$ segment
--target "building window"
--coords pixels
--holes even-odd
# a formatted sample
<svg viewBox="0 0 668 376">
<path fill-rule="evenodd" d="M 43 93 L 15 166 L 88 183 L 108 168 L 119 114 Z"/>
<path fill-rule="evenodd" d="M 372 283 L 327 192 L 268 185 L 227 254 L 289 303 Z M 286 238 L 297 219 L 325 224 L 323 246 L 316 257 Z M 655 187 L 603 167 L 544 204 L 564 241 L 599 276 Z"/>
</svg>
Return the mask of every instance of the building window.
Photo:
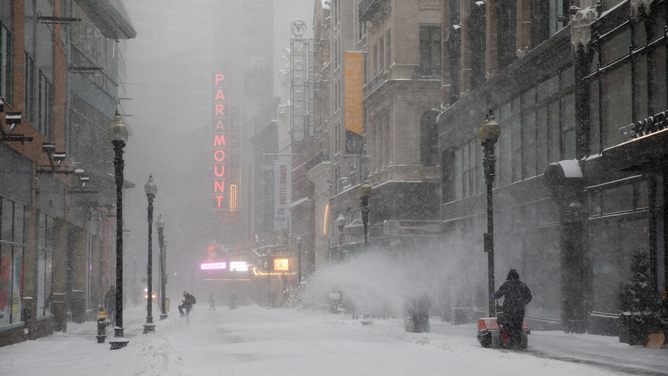
<svg viewBox="0 0 668 376">
<path fill-rule="evenodd" d="M 8 28 L 0 21 L 0 97 L 4 98 L 6 103 L 11 103 L 11 34 Z"/>
<path fill-rule="evenodd" d="M 384 70 L 385 68 L 385 54 L 384 45 L 385 47 L 384 39 L 385 38 L 381 37 L 378 42 L 378 46 L 379 72 Z"/>
<path fill-rule="evenodd" d="M 441 59 L 441 37 L 440 26 L 420 26 L 420 75 L 425 76 L 440 76 L 441 66 L 440 57 Z"/>
<path fill-rule="evenodd" d="M 516 58 L 516 0 L 498 0 L 496 5 L 498 36 L 498 59 L 499 71 L 512 63 Z"/>
<path fill-rule="evenodd" d="M 53 86 L 44 74 L 40 70 L 39 75 L 39 84 L 38 107 L 38 112 L 37 127 L 39 131 L 49 139 L 53 139 Z"/>
<path fill-rule="evenodd" d="M 37 315 L 44 316 L 51 314 L 52 310 L 53 290 L 53 258 L 55 238 L 55 222 L 53 217 L 41 213 L 39 220 L 39 229 L 38 238 L 39 242 L 38 253 L 38 266 L 37 287 L 38 291 L 37 302 Z"/>
<path fill-rule="evenodd" d="M 359 21 L 358 26 L 358 40 L 360 40 L 360 41 L 365 37 L 367 32 L 366 21 Z"/>
<path fill-rule="evenodd" d="M 26 52 L 25 55 L 25 109 L 24 116 L 26 121 L 33 123 L 35 116 L 35 96 L 36 92 L 35 71 L 35 64 L 34 60 L 30 54 Z"/>
<path fill-rule="evenodd" d="M 454 196 L 455 200 L 466 198 L 482 192 L 484 182 L 482 170 L 482 147 L 478 141 L 474 140 L 465 144 L 461 147 L 455 149 L 454 154 Z"/>
<path fill-rule="evenodd" d="M 385 35 L 385 42 L 386 46 L 385 51 L 386 51 L 385 56 L 385 63 L 388 69 L 392 64 L 392 54 L 391 33 L 391 29 L 388 29 Z"/>
<path fill-rule="evenodd" d="M 0 327 L 20 322 L 23 305 L 22 299 L 23 285 L 24 237 L 24 216 L 25 218 L 24 206 L 4 198 L 0 198 L 0 296 L 6 297 L 7 300 L 0 305 Z"/>
<path fill-rule="evenodd" d="M 438 158 L 438 127 L 436 121 L 439 112 L 431 109 L 423 114 L 420 120 L 420 158 L 422 166 L 434 166 L 438 165 L 437 156 Z"/>
</svg>

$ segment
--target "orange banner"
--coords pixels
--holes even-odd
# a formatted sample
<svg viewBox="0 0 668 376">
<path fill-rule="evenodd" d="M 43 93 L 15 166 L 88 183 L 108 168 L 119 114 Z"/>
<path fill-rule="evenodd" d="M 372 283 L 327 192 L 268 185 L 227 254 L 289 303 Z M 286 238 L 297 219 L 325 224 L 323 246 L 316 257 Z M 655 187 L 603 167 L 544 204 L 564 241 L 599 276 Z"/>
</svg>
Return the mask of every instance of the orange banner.
<svg viewBox="0 0 668 376">
<path fill-rule="evenodd" d="M 363 135 L 363 106 L 362 102 L 363 98 L 363 52 L 345 52 L 344 57 L 344 61 L 345 69 L 344 73 L 345 83 L 345 107 L 346 129 L 359 135 Z"/>
</svg>

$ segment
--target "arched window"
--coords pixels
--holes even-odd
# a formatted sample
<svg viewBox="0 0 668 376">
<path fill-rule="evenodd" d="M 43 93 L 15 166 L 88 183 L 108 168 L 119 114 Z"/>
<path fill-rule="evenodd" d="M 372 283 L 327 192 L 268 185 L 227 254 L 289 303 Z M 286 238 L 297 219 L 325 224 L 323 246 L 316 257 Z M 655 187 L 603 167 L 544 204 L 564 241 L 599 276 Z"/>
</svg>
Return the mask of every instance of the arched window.
<svg viewBox="0 0 668 376">
<path fill-rule="evenodd" d="M 436 122 L 437 117 L 439 113 L 436 109 L 428 110 L 421 116 L 420 123 L 420 161 L 423 166 L 434 166 L 438 165 L 437 154 L 438 156 L 438 128 Z"/>
</svg>

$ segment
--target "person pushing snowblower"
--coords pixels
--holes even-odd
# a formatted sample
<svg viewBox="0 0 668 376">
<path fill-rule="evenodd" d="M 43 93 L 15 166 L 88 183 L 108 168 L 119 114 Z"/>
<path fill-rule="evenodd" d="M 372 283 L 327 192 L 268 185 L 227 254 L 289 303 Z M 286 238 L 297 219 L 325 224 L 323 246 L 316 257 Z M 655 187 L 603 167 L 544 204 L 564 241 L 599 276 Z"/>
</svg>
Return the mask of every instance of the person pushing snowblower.
<svg viewBox="0 0 668 376">
<path fill-rule="evenodd" d="M 530 331 L 524 319 L 524 311 L 525 307 L 532 299 L 531 292 L 527 286 L 519 280 L 519 274 L 515 269 L 511 269 L 508 274 L 507 281 L 495 292 L 491 294 L 490 298 L 493 299 L 505 298 L 503 304 L 502 308 L 496 302 L 497 317 L 492 317 L 480 318 L 478 321 L 478 340 L 483 347 L 490 348 L 526 349 L 528 344 L 528 335 Z"/>
</svg>

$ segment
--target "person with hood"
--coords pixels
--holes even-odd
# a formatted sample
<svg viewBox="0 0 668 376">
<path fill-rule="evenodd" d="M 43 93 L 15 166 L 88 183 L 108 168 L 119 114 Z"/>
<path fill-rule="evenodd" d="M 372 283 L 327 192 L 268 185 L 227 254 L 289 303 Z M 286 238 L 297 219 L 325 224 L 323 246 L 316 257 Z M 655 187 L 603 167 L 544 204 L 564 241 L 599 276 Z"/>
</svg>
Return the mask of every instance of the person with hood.
<svg viewBox="0 0 668 376">
<path fill-rule="evenodd" d="M 519 280 L 519 274 L 515 269 L 511 269 L 508 274 L 507 280 L 497 291 L 492 294 L 492 299 L 497 299 L 505 297 L 502 308 L 503 314 L 499 319 L 499 325 L 507 330 L 512 348 L 519 348 L 521 344 L 521 334 L 525 311 L 525 307 L 532 299 L 531 292 L 527 285 Z"/>
<path fill-rule="evenodd" d="M 196 302 L 195 297 L 186 291 L 183 292 L 184 300 L 181 300 L 183 304 L 178 306 L 179 311 L 181 316 L 182 317 L 186 316 L 191 311 L 192 307 Z M 186 313 L 184 315 L 183 309 L 185 308 L 186 309 Z"/>
</svg>

